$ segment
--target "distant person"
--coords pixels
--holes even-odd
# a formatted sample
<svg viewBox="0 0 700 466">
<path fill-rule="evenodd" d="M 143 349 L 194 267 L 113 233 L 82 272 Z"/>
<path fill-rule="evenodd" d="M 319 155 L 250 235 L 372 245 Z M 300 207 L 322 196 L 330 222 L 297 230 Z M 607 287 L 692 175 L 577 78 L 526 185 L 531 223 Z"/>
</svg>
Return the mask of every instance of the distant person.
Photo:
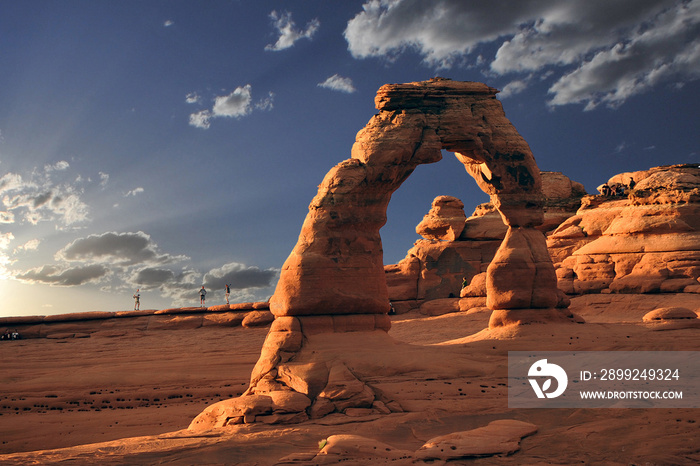
<svg viewBox="0 0 700 466">
<path fill-rule="evenodd" d="M 389 309 L 388 315 L 396 315 L 396 312 L 392 302 L 391 303 L 391 299 L 389 302 L 390 306 L 390 311 Z"/>
<path fill-rule="evenodd" d="M 136 292 L 133 296 L 133 297 L 135 300 L 134 306 L 134 310 L 139 310 L 140 308 L 140 295 L 139 290 L 138 288 Z"/>
<path fill-rule="evenodd" d="M 632 178 L 630 178 L 630 181 L 628 186 L 630 191 L 636 186 L 636 183 L 634 179 Z"/>
<path fill-rule="evenodd" d="M 230 286 L 231 285 L 227 284 L 225 286 L 225 295 L 226 303 L 229 304 L 230 290 Z"/>
<path fill-rule="evenodd" d="M 466 288 L 470 283 L 467 278 L 468 277 L 463 277 L 462 282 L 462 288 Z"/>
<path fill-rule="evenodd" d="M 205 301 L 206 291 L 204 286 L 202 286 L 199 292 L 200 298 L 200 303 L 201 307 L 204 307 L 205 303 Z"/>
</svg>

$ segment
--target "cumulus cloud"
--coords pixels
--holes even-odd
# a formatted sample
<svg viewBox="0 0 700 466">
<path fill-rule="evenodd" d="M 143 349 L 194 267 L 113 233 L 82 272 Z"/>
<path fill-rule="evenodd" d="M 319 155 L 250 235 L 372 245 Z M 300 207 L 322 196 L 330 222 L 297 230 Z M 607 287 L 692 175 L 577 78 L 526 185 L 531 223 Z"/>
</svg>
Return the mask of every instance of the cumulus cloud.
<svg viewBox="0 0 700 466">
<path fill-rule="evenodd" d="M 146 266 L 132 271 L 124 280 L 131 288 L 138 288 L 142 290 L 157 290 L 163 297 L 171 299 L 174 305 L 190 305 L 194 302 L 199 303 L 198 291 L 202 283 L 202 274 L 195 270 L 188 268 L 184 268 L 178 272 L 167 268 Z"/>
<path fill-rule="evenodd" d="M 99 264 L 93 264 L 89 265 L 66 268 L 52 265 L 47 265 L 21 273 L 15 274 L 14 278 L 27 283 L 40 283 L 58 286 L 76 286 L 99 281 L 109 274 L 109 269 L 103 265 Z"/>
<path fill-rule="evenodd" d="M 170 27 L 174 25 L 175 24 L 174 21 L 170 20 L 165 20 L 163 24 L 164 27 Z"/>
<path fill-rule="evenodd" d="M 151 237 L 142 231 L 122 233 L 111 232 L 79 238 L 70 243 L 56 253 L 56 259 L 67 261 L 84 261 L 110 263 L 122 266 L 140 264 L 163 264 L 187 259 L 187 256 L 175 256 L 160 253 L 157 244 L 152 241 Z"/>
<path fill-rule="evenodd" d="M 213 269 L 204 275 L 203 281 L 205 286 L 216 289 L 223 288 L 225 284 L 229 284 L 232 290 L 239 290 L 253 288 L 262 288 L 271 286 L 274 279 L 280 271 L 273 269 L 262 270 L 257 267 L 233 262 L 226 264 L 219 268 Z"/>
<path fill-rule="evenodd" d="M 186 103 L 193 104 L 198 103 L 200 102 L 201 98 L 196 92 L 192 92 L 192 93 L 187 94 L 185 99 Z"/>
<path fill-rule="evenodd" d="M 676 84 L 700 78 L 700 0 L 573 0 L 564 2 L 557 0 L 493 0 L 489 2 L 466 2 L 459 0 L 437 0 L 428 4 L 420 0 L 370 0 L 363 5 L 363 11 L 350 20 L 344 33 L 351 53 L 355 58 L 382 57 L 390 60 L 409 49 L 422 55 L 426 65 L 447 69 L 458 63 L 471 62 L 474 66 L 489 65 L 485 73 L 508 74 L 546 74 L 556 70 L 551 88 L 551 106 L 580 103 L 590 109 L 601 103 L 613 107 L 621 104 L 628 98 L 663 83 Z M 521 90 L 526 81 L 515 79 L 509 91 L 510 96 Z M 494 58 L 485 60 L 482 52 L 487 47 L 499 47 Z"/>
<path fill-rule="evenodd" d="M 53 181 L 52 172 L 66 170 L 68 166 L 67 162 L 59 162 L 53 165 L 45 165 L 43 173 L 34 171 L 26 178 L 16 173 L 7 173 L 0 178 L 0 200 L 4 209 L 0 214 L 0 223 L 15 223 L 18 213 L 23 221 L 36 225 L 40 221 L 57 220 L 67 226 L 88 220 L 89 208 L 81 199 L 82 190 L 73 184 L 67 183 L 58 184 Z"/>
<path fill-rule="evenodd" d="M 0 233 L 0 250 L 4 250 L 8 248 L 11 241 L 14 240 L 14 236 L 11 232 L 7 232 L 5 233 Z"/>
<path fill-rule="evenodd" d="M 253 101 L 252 86 L 249 84 L 237 87 L 232 93 L 214 97 L 214 104 L 211 110 L 206 109 L 190 114 L 189 121 L 189 125 L 204 129 L 208 129 L 211 124 L 211 119 L 227 117 L 238 119 L 248 115 L 254 110 L 271 110 L 273 107 L 274 94 L 269 91 L 268 96 L 254 103 Z"/>
<path fill-rule="evenodd" d="M 237 88 L 234 91 L 227 95 L 216 97 L 212 111 L 213 116 L 234 117 L 240 117 L 246 115 L 251 111 L 252 90 L 252 85 L 248 84 Z"/>
<path fill-rule="evenodd" d="M 506 98 L 515 95 L 524 91 L 529 85 L 529 79 L 524 79 L 522 80 L 515 80 L 506 85 L 501 91 L 499 95 L 502 98 Z"/>
<path fill-rule="evenodd" d="M 303 30 L 297 29 L 295 23 L 292 19 L 292 14 L 286 11 L 280 12 L 273 10 L 269 16 L 273 22 L 273 26 L 279 35 L 277 41 L 273 44 L 268 44 L 264 50 L 279 51 L 287 49 L 293 46 L 297 41 L 305 38 L 311 39 L 320 26 L 319 20 L 315 18 L 309 22 Z"/>
<path fill-rule="evenodd" d="M 337 91 L 348 93 L 352 93 L 356 92 L 356 90 L 351 79 L 346 77 L 343 77 L 337 74 L 334 75 L 328 78 L 324 81 L 318 84 L 318 86 L 332 90 Z"/>
<path fill-rule="evenodd" d="M 208 129 L 210 126 L 210 120 L 212 116 L 210 111 L 206 110 L 203 110 L 189 115 L 189 124 L 192 126 L 203 129 Z"/>
<path fill-rule="evenodd" d="M 14 251 L 14 253 L 16 253 L 20 251 L 25 251 L 37 250 L 41 241 L 38 239 L 33 239 L 28 241 L 22 245 L 16 247 Z"/>
</svg>

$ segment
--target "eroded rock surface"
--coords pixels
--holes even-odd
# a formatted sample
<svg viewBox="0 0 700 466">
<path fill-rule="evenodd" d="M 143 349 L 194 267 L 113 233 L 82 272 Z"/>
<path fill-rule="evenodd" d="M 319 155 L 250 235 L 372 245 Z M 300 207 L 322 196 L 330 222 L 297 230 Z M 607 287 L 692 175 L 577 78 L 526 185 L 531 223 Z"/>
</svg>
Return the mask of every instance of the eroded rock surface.
<svg viewBox="0 0 700 466">
<path fill-rule="evenodd" d="M 548 246 L 556 268 L 560 287 L 569 294 L 612 293 L 700 292 L 697 281 L 700 274 L 700 169 L 697 164 L 659 167 L 644 171 L 620 174 L 610 179 L 607 184 L 627 183 L 633 178 L 637 184 L 623 196 L 587 196 L 577 213 L 559 226 L 548 238 Z"/>
<path fill-rule="evenodd" d="M 192 422 L 191 430 L 205 430 L 275 414 L 267 400 L 269 393 L 290 390 L 307 396 L 311 403 L 298 417 L 336 412 L 352 416 L 391 408 L 391 400 L 385 399 L 340 362 L 316 353 L 302 363 L 299 357 L 311 335 L 358 332 L 357 346 L 373 332 L 388 332 L 390 305 L 379 230 L 385 223 L 389 199 L 419 164 L 438 162 L 443 148 L 454 153 L 483 191 L 489 195 L 507 229 L 506 238 L 486 271 L 487 301 L 506 315 L 509 309 L 553 307 L 559 300 L 554 267 L 547 253 L 545 237 L 536 227 L 544 223 L 542 181 L 529 146 L 507 119 L 494 89 L 482 84 L 437 78 L 424 82 L 384 85 L 378 92 L 374 103 L 379 111 L 357 135 L 350 158 L 330 169 L 312 200 L 297 243 L 282 268 L 276 291 L 270 300 L 270 310 L 276 317 L 251 377 L 251 383 L 243 397 L 263 397 L 254 416 L 247 401 L 233 401 L 210 408 Z M 455 198 L 438 198 L 420 230 L 436 238 L 458 238 L 464 228 L 463 204 Z M 295 413 L 285 413 L 280 422 L 286 422 Z"/>
<path fill-rule="evenodd" d="M 499 250 L 499 263 L 515 253 L 512 246 L 517 237 L 526 242 L 523 235 L 533 235 L 518 228 L 510 230 L 492 203 L 478 205 L 469 218 L 457 209 L 463 204 L 456 198 L 449 196 L 439 196 L 434 201 L 430 211 L 415 229 L 423 238 L 418 240 L 400 263 L 385 266 L 389 295 L 398 314 L 436 300 L 453 297 L 483 298 L 482 303 L 472 299 L 472 307 L 485 306 L 487 293 L 486 281 L 488 268 Z M 546 234 L 575 214 L 581 205 L 581 198 L 586 194 L 583 186 L 558 172 L 541 172 L 544 198 L 544 223 L 536 228 Z M 548 254 L 543 251 L 546 247 L 536 238 L 532 251 L 526 244 L 520 251 L 520 258 L 528 262 L 528 269 L 536 269 L 535 263 L 541 263 L 540 267 L 543 273 L 551 274 Z M 554 302 L 553 295 L 548 296 L 551 301 L 543 303 L 540 296 L 534 296 L 537 283 L 526 273 L 525 279 L 531 280 L 530 287 L 520 290 L 520 299 L 534 301 L 532 306 L 521 303 L 522 307 L 539 307 Z M 510 284 L 513 274 L 505 270 L 500 291 L 494 294 L 494 299 L 511 294 Z M 513 273 L 521 273 L 525 263 L 517 260 L 513 266 Z M 566 304 L 559 293 L 556 307 Z M 501 304 L 492 301 L 493 308 L 501 308 Z M 458 236 L 447 232 L 462 230 Z M 501 244 L 508 233 L 509 239 L 505 244 Z"/>
</svg>

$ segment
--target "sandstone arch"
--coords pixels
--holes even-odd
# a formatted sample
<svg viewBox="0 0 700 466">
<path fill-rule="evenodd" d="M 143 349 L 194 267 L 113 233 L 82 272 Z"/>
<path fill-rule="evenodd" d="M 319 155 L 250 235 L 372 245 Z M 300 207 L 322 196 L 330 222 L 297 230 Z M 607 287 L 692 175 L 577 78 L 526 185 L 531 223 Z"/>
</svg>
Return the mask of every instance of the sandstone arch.
<svg viewBox="0 0 700 466">
<path fill-rule="evenodd" d="M 499 326 L 507 323 L 570 319 L 570 314 L 554 309 L 560 300 L 556 277 L 543 234 L 534 228 L 544 221 L 540 174 L 528 145 L 506 118 L 494 89 L 482 84 L 436 78 L 426 82 L 386 85 L 379 89 L 375 102 L 379 111 L 358 134 L 350 158 L 329 170 L 311 203 L 296 246 L 284 264 L 270 307 L 275 317 L 251 376 L 250 385 L 243 396 L 211 405 L 191 422 L 189 430 L 200 431 L 242 422 L 294 422 L 358 408 L 385 413 L 402 409 L 362 380 L 366 376 L 407 359 L 415 348 L 397 347 L 386 334 L 390 327 L 388 296 L 379 231 L 386 221 L 386 212 L 391 196 L 418 165 L 440 161 L 442 148 L 453 151 L 483 191 L 489 194 L 509 230 L 487 271 L 487 305 L 494 310 L 489 326 Z M 362 346 L 382 350 L 369 356 L 353 354 Z"/>
<path fill-rule="evenodd" d="M 483 191 L 488 194 L 510 228 L 498 254 L 489 268 L 487 306 L 495 310 L 554 308 L 560 300 L 555 273 L 547 250 L 544 236 L 533 228 L 543 222 L 541 183 L 539 172 L 529 146 L 505 116 L 501 104 L 495 96 L 498 91 L 483 84 L 436 78 L 429 81 L 381 86 L 374 102 L 379 111 L 358 134 L 349 159 L 340 163 L 327 174 L 310 206 L 296 246 L 283 266 L 279 283 L 270 303 L 271 311 L 277 316 L 365 316 L 366 327 L 388 325 L 388 320 L 380 318 L 388 311 L 388 300 L 379 230 L 386 221 L 386 212 L 391 196 L 418 165 L 436 162 L 442 158 L 441 148 L 453 152 Z"/>
</svg>

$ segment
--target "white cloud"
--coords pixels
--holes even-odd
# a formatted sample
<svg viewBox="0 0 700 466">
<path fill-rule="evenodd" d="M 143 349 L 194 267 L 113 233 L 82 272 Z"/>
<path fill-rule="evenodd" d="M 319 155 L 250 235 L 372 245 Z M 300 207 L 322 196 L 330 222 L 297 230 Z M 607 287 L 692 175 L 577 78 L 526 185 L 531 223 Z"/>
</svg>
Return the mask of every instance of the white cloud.
<svg viewBox="0 0 700 466">
<path fill-rule="evenodd" d="M 273 108 L 273 103 L 275 94 L 272 92 L 268 92 L 268 97 L 262 99 L 254 105 L 256 109 L 265 111 L 266 110 L 272 110 Z"/>
<path fill-rule="evenodd" d="M 519 80 L 512 81 L 503 88 L 499 94 L 498 94 L 500 98 L 507 98 L 520 93 L 524 91 L 529 85 L 529 79 L 525 79 Z"/>
<path fill-rule="evenodd" d="M 131 190 L 124 194 L 124 198 L 125 197 L 133 196 L 134 197 L 139 194 L 144 192 L 145 191 L 143 187 L 138 187 L 132 190 Z"/>
<path fill-rule="evenodd" d="M 554 71 L 550 106 L 580 103 L 591 109 L 602 103 L 615 108 L 627 99 L 663 83 L 677 85 L 700 78 L 700 0 L 572 0 L 564 2 L 557 0 L 493 0 L 489 2 L 466 2 L 459 0 L 436 0 L 428 4 L 420 0 L 370 0 L 363 5 L 363 11 L 350 20 L 344 33 L 351 53 L 356 58 L 379 57 L 391 60 L 408 49 L 417 51 L 429 67 L 448 68 L 469 59 L 477 67 L 486 45 L 499 47 L 494 58 L 486 60 L 484 73 L 545 75 Z M 522 79 L 514 79 L 508 93 L 522 90 Z"/>
<path fill-rule="evenodd" d="M 305 38 L 310 40 L 321 25 L 318 19 L 313 19 L 307 24 L 305 29 L 301 30 L 296 29 L 296 25 L 292 19 L 291 13 L 286 11 L 279 13 L 273 10 L 269 15 L 273 22 L 273 26 L 279 34 L 277 41 L 273 44 L 268 44 L 264 50 L 279 51 L 292 47 L 298 40 Z"/>
<path fill-rule="evenodd" d="M 9 211 L 0 211 L 0 223 L 9 224 L 11 224 L 15 222 L 15 217 L 13 212 Z"/>
<path fill-rule="evenodd" d="M 51 177 L 54 171 L 65 171 L 68 167 L 67 162 L 60 162 L 56 164 L 44 166 L 44 174 L 33 171 L 28 180 L 16 173 L 7 173 L 0 180 L 0 192 L 2 205 L 4 209 L 0 214 L 0 223 L 15 223 L 18 212 L 24 221 L 35 225 L 41 221 L 57 220 L 67 226 L 86 221 L 89 213 L 88 206 L 81 200 L 82 190 L 70 183 L 56 184 Z"/>
<path fill-rule="evenodd" d="M 261 270 L 257 267 L 234 262 L 226 264 L 219 268 L 213 269 L 204 275 L 203 281 L 205 286 L 209 288 L 222 289 L 225 284 L 229 284 L 232 290 L 234 289 L 238 290 L 252 288 L 259 288 L 268 287 L 273 284 L 273 280 L 278 274 L 280 270 L 274 269 Z"/>
<path fill-rule="evenodd" d="M 59 161 L 52 165 L 45 165 L 44 169 L 46 173 L 53 171 L 59 171 L 66 170 L 70 166 L 68 162 L 64 161 Z"/>
<path fill-rule="evenodd" d="M 332 90 L 337 91 L 348 93 L 352 93 L 356 91 L 351 78 L 343 77 L 337 74 L 335 74 L 324 81 L 318 84 L 318 86 Z"/>
<path fill-rule="evenodd" d="M 30 251 L 37 250 L 41 242 L 39 239 L 33 239 L 28 241 L 24 244 L 16 247 L 14 251 L 12 252 L 16 253 L 20 251 Z"/>
<path fill-rule="evenodd" d="M 256 103 L 253 102 L 252 86 L 249 84 L 238 87 L 230 93 L 225 95 L 215 97 L 213 106 L 211 110 L 202 110 L 198 112 L 190 114 L 189 121 L 189 125 L 203 129 L 207 129 L 210 127 L 212 118 L 221 118 L 228 117 L 238 119 L 248 115 L 254 110 L 271 110 L 273 107 L 274 93 L 269 92 L 267 97 L 262 99 Z"/>
<path fill-rule="evenodd" d="M 252 88 L 251 84 L 246 84 L 248 85 L 238 87 L 228 95 L 216 97 L 212 112 L 213 116 L 232 117 L 238 118 L 251 112 Z"/>
<path fill-rule="evenodd" d="M 174 25 L 175 24 L 174 21 L 170 20 L 165 20 L 163 24 L 164 27 L 170 27 Z"/>
<path fill-rule="evenodd" d="M 31 188 L 37 186 L 32 183 L 24 183 L 21 175 L 13 173 L 6 173 L 0 180 L 0 194 L 9 191 L 22 188 Z"/>
<path fill-rule="evenodd" d="M 203 110 L 189 115 L 189 124 L 198 128 L 204 129 L 208 129 L 210 126 L 210 120 L 212 116 L 210 110 Z"/>
<path fill-rule="evenodd" d="M 610 107 L 617 107 L 626 101 L 631 96 L 642 93 L 663 82 L 688 81 L 700 78 L 700 0 L 695 0 L 687 4 L 680 4 L 652 18 L 645 24 L 640 26 L 623 41 L 596 53 L 591 59 L 584 62 L 574 71 L 565 75 L 549 89 L 554 96 L 549 103 L 554 106 L 572 103 L 585 103 L 587 111 L 602 103 Z"/>
<path fill-rule="evenodd" d="M 4 250 L 8 249 L 10 242 L 14 239 L 14 235 L 10 232 L 6 232 L 8 233 L 0 233 L 0 250 Z"/>
<path fill-rule="evenodd" d="M 201 98 L 196 92 L 192 92 L 192 93 L 187 94 L 185 99 L 186 103 L 192 104 L 200 102 Z"/>
<path fill-rule="evenodd" d="M 100 181 L 100 185 L 101 187 L 105 187 L 109 181 L 109 174 L 103 172 L 99 172 Z"/>
</svg>

